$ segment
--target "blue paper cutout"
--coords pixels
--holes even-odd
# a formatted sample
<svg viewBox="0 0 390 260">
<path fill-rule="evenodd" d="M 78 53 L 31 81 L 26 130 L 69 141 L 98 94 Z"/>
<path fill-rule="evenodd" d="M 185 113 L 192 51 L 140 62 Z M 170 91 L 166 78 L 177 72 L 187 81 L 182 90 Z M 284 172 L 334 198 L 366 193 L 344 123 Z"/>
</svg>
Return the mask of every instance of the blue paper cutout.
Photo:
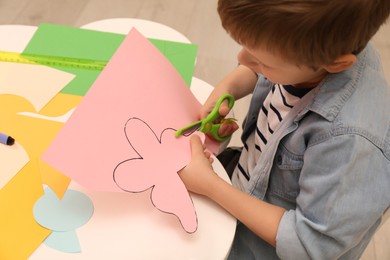
<svg viewBox="0 0 390 260">
<path fill-rule="evenodd" d="M 86 195 L 78 191 L 68 189 L 61 200 L 59 200 L 55 193 L 50 188 L 46 188 L 45 193 L 35 204 L 33 210 L 34 217 L 39 224 L 53 231 L 51 235 L 50 234 L 44 243 L 51 247 L 64 252 L 80 252 L 80 245 L 75 230 L 86 223 L 91 217 L 93 213 L 93 203 Z"/>
<path fill-rule="evenodd" d="M 57 232 L 57 231 L 52 232 L 45 240 L 44 243 L 48 246 L 57 250 L 68 253 L 80 253 L 81 249 L 79 241 L 76 233 L 73 229 L 72 231 Z"/>
</svg>

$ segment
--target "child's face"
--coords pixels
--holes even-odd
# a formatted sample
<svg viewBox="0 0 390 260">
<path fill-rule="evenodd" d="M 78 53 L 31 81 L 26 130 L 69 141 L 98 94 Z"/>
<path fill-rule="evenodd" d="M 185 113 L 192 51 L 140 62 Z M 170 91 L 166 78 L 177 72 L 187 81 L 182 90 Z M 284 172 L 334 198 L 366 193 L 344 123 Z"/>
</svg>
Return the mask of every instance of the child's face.
<svg viewBox="0 0 390 260">
<path fill-rule="evenodd" d="M 324 78 L 327 73 L 326 69 L 320 68 L 318 70 L 305 66 L 297 66 L 296 64 L 290 63 L 278 56 L 263 49 L 249 49 L 244 46 L 238 55 L 238 59 L 239 63 L 250 68 L 254 71 L 263 75 L 269 80 L 275 83 L 286 85 L 292 85 L 298 87 L 314 87 Z"/>
</svg>

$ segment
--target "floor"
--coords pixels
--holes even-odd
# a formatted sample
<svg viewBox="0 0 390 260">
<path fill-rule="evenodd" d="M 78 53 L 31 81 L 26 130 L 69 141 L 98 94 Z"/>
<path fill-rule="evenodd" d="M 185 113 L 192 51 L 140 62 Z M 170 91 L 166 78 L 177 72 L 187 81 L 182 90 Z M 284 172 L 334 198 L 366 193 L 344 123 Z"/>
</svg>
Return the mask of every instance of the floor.
<svg viewBox="0 0 390 260">
<path fill-rule="evenodd" d="M 236 54 L 239 49 L 238 45 L 232 41 L 221 27 L 216 10 L 216 0 L 94 0 L 0 0 L 0 24 L 38 25 L 42 22 L 59 24 L 79 27 L 80 26 L 98 20 L 113 18 L 137 18 L 149 20 L 164 24 L 182 33 L 193 43 L 197 44 L 199 48 L 196 68 L 194 76 L 214 85 L 237 65 Z M 383 260 L 390 259 L 390 219 L 380 228 L 372 240 L 361 259 L 368 260 Z M 381 55 L 384 69 L 387 79 L 390 83 L 390 22 L 380 30 L 373 40 Z M 237 102 L 235 111 L 238 118 L 243 118 L 248 99 Z M 239 144 L 238 134 L 233 137 L 232 144 Z"/>
</svg>

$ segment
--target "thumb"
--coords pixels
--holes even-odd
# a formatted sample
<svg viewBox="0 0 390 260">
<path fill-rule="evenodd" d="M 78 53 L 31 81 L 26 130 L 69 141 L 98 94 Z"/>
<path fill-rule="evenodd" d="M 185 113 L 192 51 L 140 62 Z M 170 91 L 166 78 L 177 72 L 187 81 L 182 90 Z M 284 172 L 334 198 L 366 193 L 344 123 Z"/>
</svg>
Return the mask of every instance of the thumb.
<svg viewBox="0 0 390 260">
<path fill-rule="evenodd" d="M 224 100 L 219 108 L 219 111 L 218 111 L 221 116 L 224 117 L 229 113 L 230 109 L 228 105 L 228 103 L 229 105 L 228 100 Z"/>
<path fill-rule="evenodd" d="M 193 155 L 201 153 L 203 154 L 204 149 L 203 145 L 199 136 L 195 134 L 193 134 L 192 136 L 191 134 L 190 140 L 192 155 Z"/>
</svg>

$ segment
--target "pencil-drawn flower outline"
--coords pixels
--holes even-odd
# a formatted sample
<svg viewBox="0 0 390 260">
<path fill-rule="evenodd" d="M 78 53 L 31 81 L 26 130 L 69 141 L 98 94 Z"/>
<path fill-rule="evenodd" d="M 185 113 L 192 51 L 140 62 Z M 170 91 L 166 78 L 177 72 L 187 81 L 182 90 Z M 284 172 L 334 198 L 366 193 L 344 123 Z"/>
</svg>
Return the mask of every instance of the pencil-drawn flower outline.
<svg viewBox="0 0 390 260">
<path fill-rule="evenodd" d="M 126 122 L 124 129 L 125 136 L 131 147 L 139 157 L 130 158 L 119 163 L 115 168 L 113 172 L 113 177 L 114 181 L 119 188 L 127 192 L 142 192 L 151 189 L 151 193 L 150 197 L 151 201 L 156 208 L 163 212 L 176 215 L 185 231 L 189 233 L 195 232 L 197 228 L 197 217 L 192 200 L 187 190 L 178 173 L 186 165 L 177 165 L 177 158 L 179 153 L 182 153 L 183 141 L 189 145 L 189 143 L 186 137 L 176 138 L 175 135 L 176 130 L 172 128 L 165 128 L 159 136 L 155 132 L 146 122 L 139 118 L 133 117 Z M 172 144 L 177 145 L 177 149 L 172 149 Z M 142 136 L 137 136 L 137 133 L 143 133 Z M 160 162 L 164 162 L 164 165 L 160 165 Z"/>
</svg>

